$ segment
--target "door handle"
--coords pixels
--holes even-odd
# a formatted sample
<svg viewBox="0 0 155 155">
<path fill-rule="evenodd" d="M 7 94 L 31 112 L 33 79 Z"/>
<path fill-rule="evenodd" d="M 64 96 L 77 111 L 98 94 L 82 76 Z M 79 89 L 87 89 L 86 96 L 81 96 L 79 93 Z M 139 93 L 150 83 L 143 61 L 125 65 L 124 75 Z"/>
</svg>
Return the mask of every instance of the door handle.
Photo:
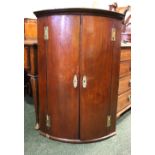
<svg viewBox="0 0 155 155">
<path fill-rule="evenodd" d="M 77 75 L 74 75 L 73 80 L 73 87 L 76 88 L 77 88 L 78 82 Z"/>
<path fill-rule="evenodd" d="M 82 82 L 83 88 L 86 88 L 87 86 L 87 78 L 84 74 Z"/>
</svg>

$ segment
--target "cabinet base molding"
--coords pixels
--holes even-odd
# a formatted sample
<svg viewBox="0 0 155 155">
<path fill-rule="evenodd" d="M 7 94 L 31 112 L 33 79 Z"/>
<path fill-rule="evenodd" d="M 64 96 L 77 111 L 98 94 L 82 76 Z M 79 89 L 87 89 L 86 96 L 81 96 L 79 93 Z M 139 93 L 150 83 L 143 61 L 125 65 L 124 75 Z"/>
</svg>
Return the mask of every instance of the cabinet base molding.
<svg viewBox="0 0 155 155">
<path fill-rule="evenodd" d="M 41 135 L 42 135 L 50 139 L 63 142 L 70 143 L 78 143 L 76 144 L 81 143 L 88 143 L 100 141 L 111 137 L 117 134 L 115 133 L 117 132 L 113 132 L 103 137 L 98 138 L 89 140 L 84 140 L 74 139 L 70 139 L 60 138 L 52 136 L 50 136 L 50 135 L 45 133 L 41 131 L 39 131 Z"/>
<path fill-rule="evenodd" d="M 117 118 L 118 118 L 124 113 L 131 108 L 131 105 L 129 105 L 123 109 L 119 112 L 117 114 Z"/>
</svg>

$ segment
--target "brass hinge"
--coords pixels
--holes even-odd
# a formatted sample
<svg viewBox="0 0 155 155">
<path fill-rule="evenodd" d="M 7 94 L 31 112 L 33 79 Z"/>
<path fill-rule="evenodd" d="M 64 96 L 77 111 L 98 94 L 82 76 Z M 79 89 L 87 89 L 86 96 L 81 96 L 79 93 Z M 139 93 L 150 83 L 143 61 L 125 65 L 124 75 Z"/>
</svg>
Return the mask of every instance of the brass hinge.
<svg viewBox="0 0 155 155">
<path fill-rule="evenodd" d="M 44 40 L 48 40 L 48 26 L 44 26 Z"/>
<path fill-rule="evenodd" d="M 107 127 L 110 127 L 111 125 L 111 115 L 108 115 L 107 118 Z"/>
<path fill-rule="evenodd" d="M 46 126 L 50 128 L 51 124 L 50 116 L 48 115 L 46 115 Z"/>
<path fill-rule="evenodd" d="M 112 28 L 111 35 L 111 41 L 116 41 L 116 28 Z"/>
</svg>

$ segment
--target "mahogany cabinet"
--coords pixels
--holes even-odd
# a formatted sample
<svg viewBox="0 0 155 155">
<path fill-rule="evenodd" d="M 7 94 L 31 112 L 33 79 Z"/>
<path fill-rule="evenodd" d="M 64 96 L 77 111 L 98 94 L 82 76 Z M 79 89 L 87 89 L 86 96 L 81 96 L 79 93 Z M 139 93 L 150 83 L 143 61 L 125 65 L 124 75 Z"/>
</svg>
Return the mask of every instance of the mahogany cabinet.
<svg viewBox="0 0 155 155">
<path fill-rule="evenodd" d="M 94 9 L 89 9 L 71 8 L 69 9 L 59 9 L 38 11 L 33 13 L 37 16 L 38 38 L 38 76 L 39 98 L 39 129 L 41 134 L 49 138 L 62 141 L 78 143 L 98 141 L 111 136 L 115 134 L 116 122 L 117 97 L 119 73 L 120 49 L 120 40 L 121 22 L 124 16 L 121 14 L 109 11 Z"/>
</svg>

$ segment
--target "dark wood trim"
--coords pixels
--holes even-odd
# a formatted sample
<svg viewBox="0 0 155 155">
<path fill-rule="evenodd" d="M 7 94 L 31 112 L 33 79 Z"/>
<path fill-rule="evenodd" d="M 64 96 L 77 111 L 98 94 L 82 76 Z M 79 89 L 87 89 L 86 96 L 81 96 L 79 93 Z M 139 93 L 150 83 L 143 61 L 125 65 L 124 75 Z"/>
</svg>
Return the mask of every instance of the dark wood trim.
<svg viewBox="0 0 155 155">
<path fill-rule="evenodd" d="M 64 8 L 60 9 L 56 9 L 46 10 L 35 11 L 34 13 L 36 16 L 37 17 L 49 16 L 54 15 L 70 14 L 75 15 L 88 15 L 103 16 L 107 17 L 114 18 L 121 20 L 123 20 L 125 16 L 122 14 L 106 10 L 98 9 L 81 8 L 80 8 Z"/>
<path fill-rule="evenodd" d="M 89 140 L 83 140 L 75 139 L 77 140 L 73 139 L 68 139 L 60 138 L 52 136 L 49 135 L 41 131 L 39 131 L 41 135 L 42 135 L 50 139 L 59 141 L 69 143 L 78 143 L 76 144 L 80 143 L 80 144 L 84 143 L 88 143 L 100 141 L 111 137 L 117 134 L 115 133 L 117 132 L 113 132 L 103 137 L 98 138 Z"/>
</svg>

